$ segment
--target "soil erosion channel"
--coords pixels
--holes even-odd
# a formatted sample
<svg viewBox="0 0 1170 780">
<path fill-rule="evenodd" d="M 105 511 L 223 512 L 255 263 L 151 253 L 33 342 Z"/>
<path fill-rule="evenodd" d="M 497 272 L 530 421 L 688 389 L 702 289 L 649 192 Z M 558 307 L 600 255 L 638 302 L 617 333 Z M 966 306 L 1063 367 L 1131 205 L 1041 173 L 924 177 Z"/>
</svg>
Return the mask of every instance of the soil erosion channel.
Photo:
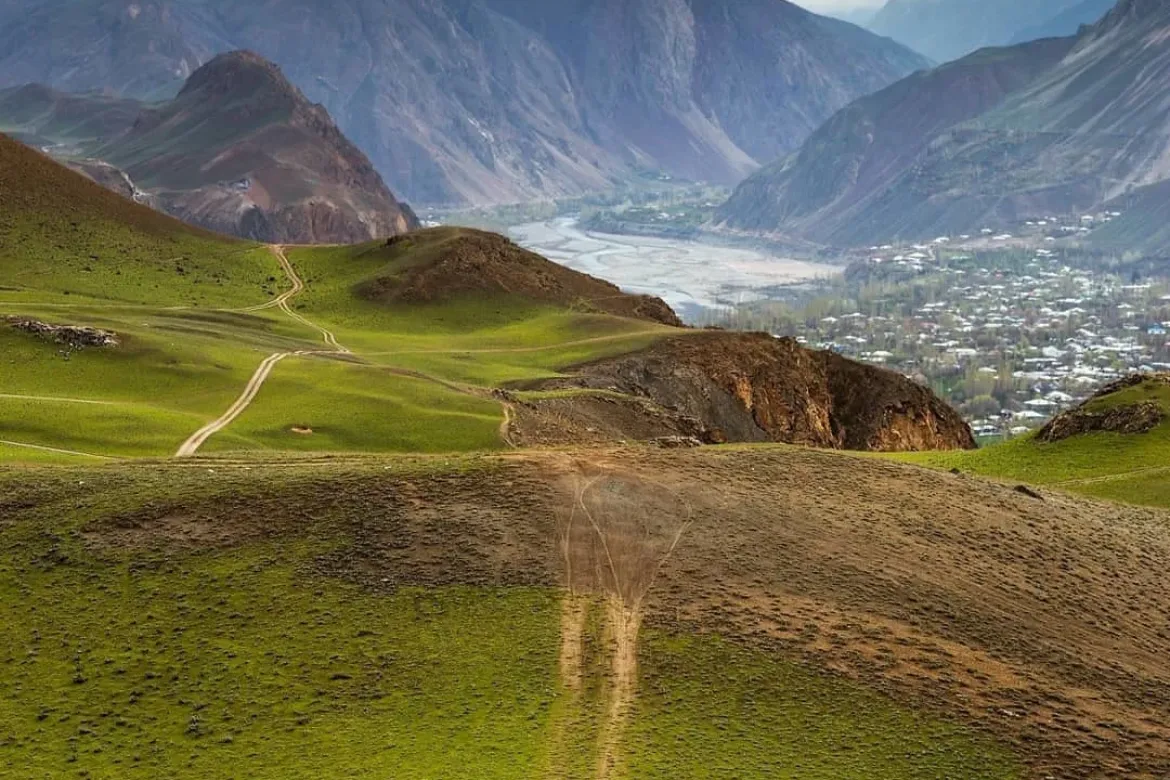
<svg viewBox="0 0 1170 780">
<path fill-rule="evenodd" d="M 693 508 L 675 489 L 629 474 L 582 464 L 566 478 L 573 503 L 561 521 L 560 536 L 568 593 L 562 614 L 562 642 L 560 664 L 563 683 L 572 697 L 581 696 L 589 606 L 600 603 L 604 606 L 603 639 L 608 666 L 597 756 L 596 778 L 605 780 L 619 775 L 621 738 L 637 691 L 637 650 L 643 603 L 660 571 L 676 549 L 693 520 Z"/>
</svg>

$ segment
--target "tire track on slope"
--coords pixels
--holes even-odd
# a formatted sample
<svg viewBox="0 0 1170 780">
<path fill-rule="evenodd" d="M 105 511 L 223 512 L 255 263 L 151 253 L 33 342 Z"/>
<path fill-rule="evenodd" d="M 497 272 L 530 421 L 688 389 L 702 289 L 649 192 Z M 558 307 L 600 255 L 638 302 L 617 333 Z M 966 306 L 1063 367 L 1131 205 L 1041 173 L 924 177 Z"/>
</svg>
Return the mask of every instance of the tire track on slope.
<svg viewBox="0 0 1170 780">
<path fill-rule="evenodd" d="M 351 350 L 338 343 L 335 334 L 294 311 L 288 303 L 305 290 L 305 285 L 288 259 L 283 246 L 277 245 L 270 247 L 284 271 L 293 284 L 293 289 L 278 297 L 275 302 L 276 306 L 283 312 L 293 319 L 321 334 L 325 345 L 332 347 L 337 353 L 351 354 Z"/>
<path fill-rule="evenodd" d="M 50 453 L 104 460 L 118 460 L 112 457 L 64 449 L 18 442 L 7 440 L 0 440 L 0 445 L 5 445 L 14 447 Z"/>
<path fill-rule="evenodd" d="M 305 290 L 305 285 L 287 258 L 283 246 L 272 245 L 268 248 L 273 253 L 292 284 L 291 289 L 286 291 L 273 301 L 250 310 L 254 311 L 276 307 L 293 319 L 321 333 L 324 341 L 333 350 L 285 352 L 274 353 L 263 360 L 251 377 L 242 393 L 223 415 L 205 425 L 184 442 L 176 452 L 175 458 L 188 458 L 194 456 L 208 439 L 223 430 L 238 418 L 252 403 L 277 364 L 289 357 L 315 355 L 352 354 L 350 350 L 338 343 L 333 333 L 319 326 L 292 310 L 288 303 Z"/>
<path fill-rule="evenodd" d="M 0 400 L 17 400 L 88 405 L 108 406 L 125 405 L 131 402 L 120 402 L 104 400 L 71 398 L 65 397 L 43 396 L 16 394 L 8 394 L 0 393 Z"/>
<path fill-rule="evenodd" d="M 561 676 L 574 702 L 579 700 L 578 648 L 584 640 L 584 619 L 577 614 L 589 600 L 589 591 L 603 600 L 605 642 L 608 647 L 608 681 L 605 689 L 594 776 L 598 780 L 612 780 L 623 773 L 622 741 L 636 700 L 638 685 L 638 649 L 644 602 L 664 566 L 669 562 L 696 519 L 694 507 L 673 487 L 632 473 L 601 467 L 601 473 L 587 479 L 581 464 L 576 464 L 572 505 L 558 538 L 564 560 L 567 588 L 562 619 Z"/>
</svg>

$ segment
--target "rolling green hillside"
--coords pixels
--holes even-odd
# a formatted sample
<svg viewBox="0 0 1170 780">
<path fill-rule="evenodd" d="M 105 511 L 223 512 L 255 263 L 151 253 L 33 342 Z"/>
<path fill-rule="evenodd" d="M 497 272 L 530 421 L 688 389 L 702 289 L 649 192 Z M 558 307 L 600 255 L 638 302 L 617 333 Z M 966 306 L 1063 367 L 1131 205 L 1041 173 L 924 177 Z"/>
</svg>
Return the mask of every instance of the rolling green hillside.
<svg viewBox="0 0 1170 780">
<path fill-rule="evenodd" d="M 990 737 L 739 639 L 694 635 L 656 620 L 639 643 L 637 694 L 619 717 L 614 712 L 613 610 L 603 595 L 569 595 L 561 589 L 549 465 L 530 468 L 482 458 L 401 459 L 230 464 L 0 470 L 0 659 L 8 659 L 2 680 L 0 768 L 56 778 L 82 769 L 93 777 L 222 778 L 224 768 L 255 778 L 376 777 L 391 773 L 423 778 L 770 778 L 779 773 L 803 780 L 919 779 L 1006 780 L 1020 775 L 1011 753 Z M 596 505 L 598 523 L 610 517 Z"/>
<path fill-rule="evenodd" d="M 1052 487 L 1118 501 L 1170 508 L 1170 388 L 1165 379 L 1149 378 L 1140 383 L 1104 393 L 1087 402 L 1079 411 L 1095 416 L 1111 410 L 1126 410 L 1142 404 L 1153 404 L 1167 416 L 1146 434 L 1105 431 L 1087 432 L 1050 442 L 1033 435 L 967 453 L 927 453 L 894 456 L 900 459 L 934 467 L 958 470 L 996 478 Z"/>
<path fill-rule="evenodd" d="M 0 322 L 0 442 L 0 458 L 170 455 L 204 426 L 228 414 L 269 360 L 274 362 L 243 411 L 197 444 L 215 451 L 261 449 L 305 451 L 441 451 L 503 448 L 504 410 L 491 392 L 500 382 L 553 376 L 563 366 L 644 346 L 678 321 L 660 302 L 623 295 L 610 285 L 569 272 L 500 239 L 472 232 L 435 230 L 389 245 L 384 242 L 353 247 L 282 250 L 229 239 L 192 228 L 114 195 L 10 139 L 0 139 L 0 315 L 55 326 L 93 326 L 116 334 L 117 346 L 78 348 Z M 464 276 L 473 282 L 461 292 L 451 286 Z M 479 263 L 477 273 L 466 275 L 466 263 Z M 530 277 L 538 281 L 531 290 L 519 284 Z"/>
</svg>

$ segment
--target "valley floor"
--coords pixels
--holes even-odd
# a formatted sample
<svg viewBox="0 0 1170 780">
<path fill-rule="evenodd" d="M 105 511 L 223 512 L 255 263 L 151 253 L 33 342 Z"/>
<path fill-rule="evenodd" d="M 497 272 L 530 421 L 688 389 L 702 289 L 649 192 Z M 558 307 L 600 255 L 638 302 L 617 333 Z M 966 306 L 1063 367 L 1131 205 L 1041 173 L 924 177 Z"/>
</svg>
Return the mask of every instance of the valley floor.
<svg viewBox="0 0 1170 780">
<path fill-rule="evenodd" d="M 606 279 L 631 292 L 661 297 L 677 311 L 690 315 L 706 309 L 725 309 L 758 298 L 762 289 L 835 276 L 841 272 L 841 267 L 770 256 L 757 251 L 683 240 L 626 235 L 612 235 L 582 230 L 575 219 L 566 217 L 548 221 L 515 226 L 508 232 L 521 245 L 570 268 Z"/>
</svg>

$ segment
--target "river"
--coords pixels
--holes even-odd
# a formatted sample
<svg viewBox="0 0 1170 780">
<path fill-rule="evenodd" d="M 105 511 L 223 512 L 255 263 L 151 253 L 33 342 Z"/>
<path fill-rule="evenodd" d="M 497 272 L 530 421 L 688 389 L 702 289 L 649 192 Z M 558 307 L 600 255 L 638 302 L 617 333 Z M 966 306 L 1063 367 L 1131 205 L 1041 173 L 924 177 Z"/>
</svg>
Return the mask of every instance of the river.
<svg viewBox="0 0 1170 780">
<path fill-rule="evenodd" d="M 839 267 L 768 255 L 762 251 L 671 239 L 596 233 L 582 230 L 575 218 L 559 218 L 553 220 L 513 226 L 507 233 L 517 243 L 563 265 L 612 282 L 627 292 L 659 296 L 684 317 L 696 317 L 702 309 L 719 309 L 765 297 L 768 289 L 832 276 L 841 272 Z"/>
</svg>

